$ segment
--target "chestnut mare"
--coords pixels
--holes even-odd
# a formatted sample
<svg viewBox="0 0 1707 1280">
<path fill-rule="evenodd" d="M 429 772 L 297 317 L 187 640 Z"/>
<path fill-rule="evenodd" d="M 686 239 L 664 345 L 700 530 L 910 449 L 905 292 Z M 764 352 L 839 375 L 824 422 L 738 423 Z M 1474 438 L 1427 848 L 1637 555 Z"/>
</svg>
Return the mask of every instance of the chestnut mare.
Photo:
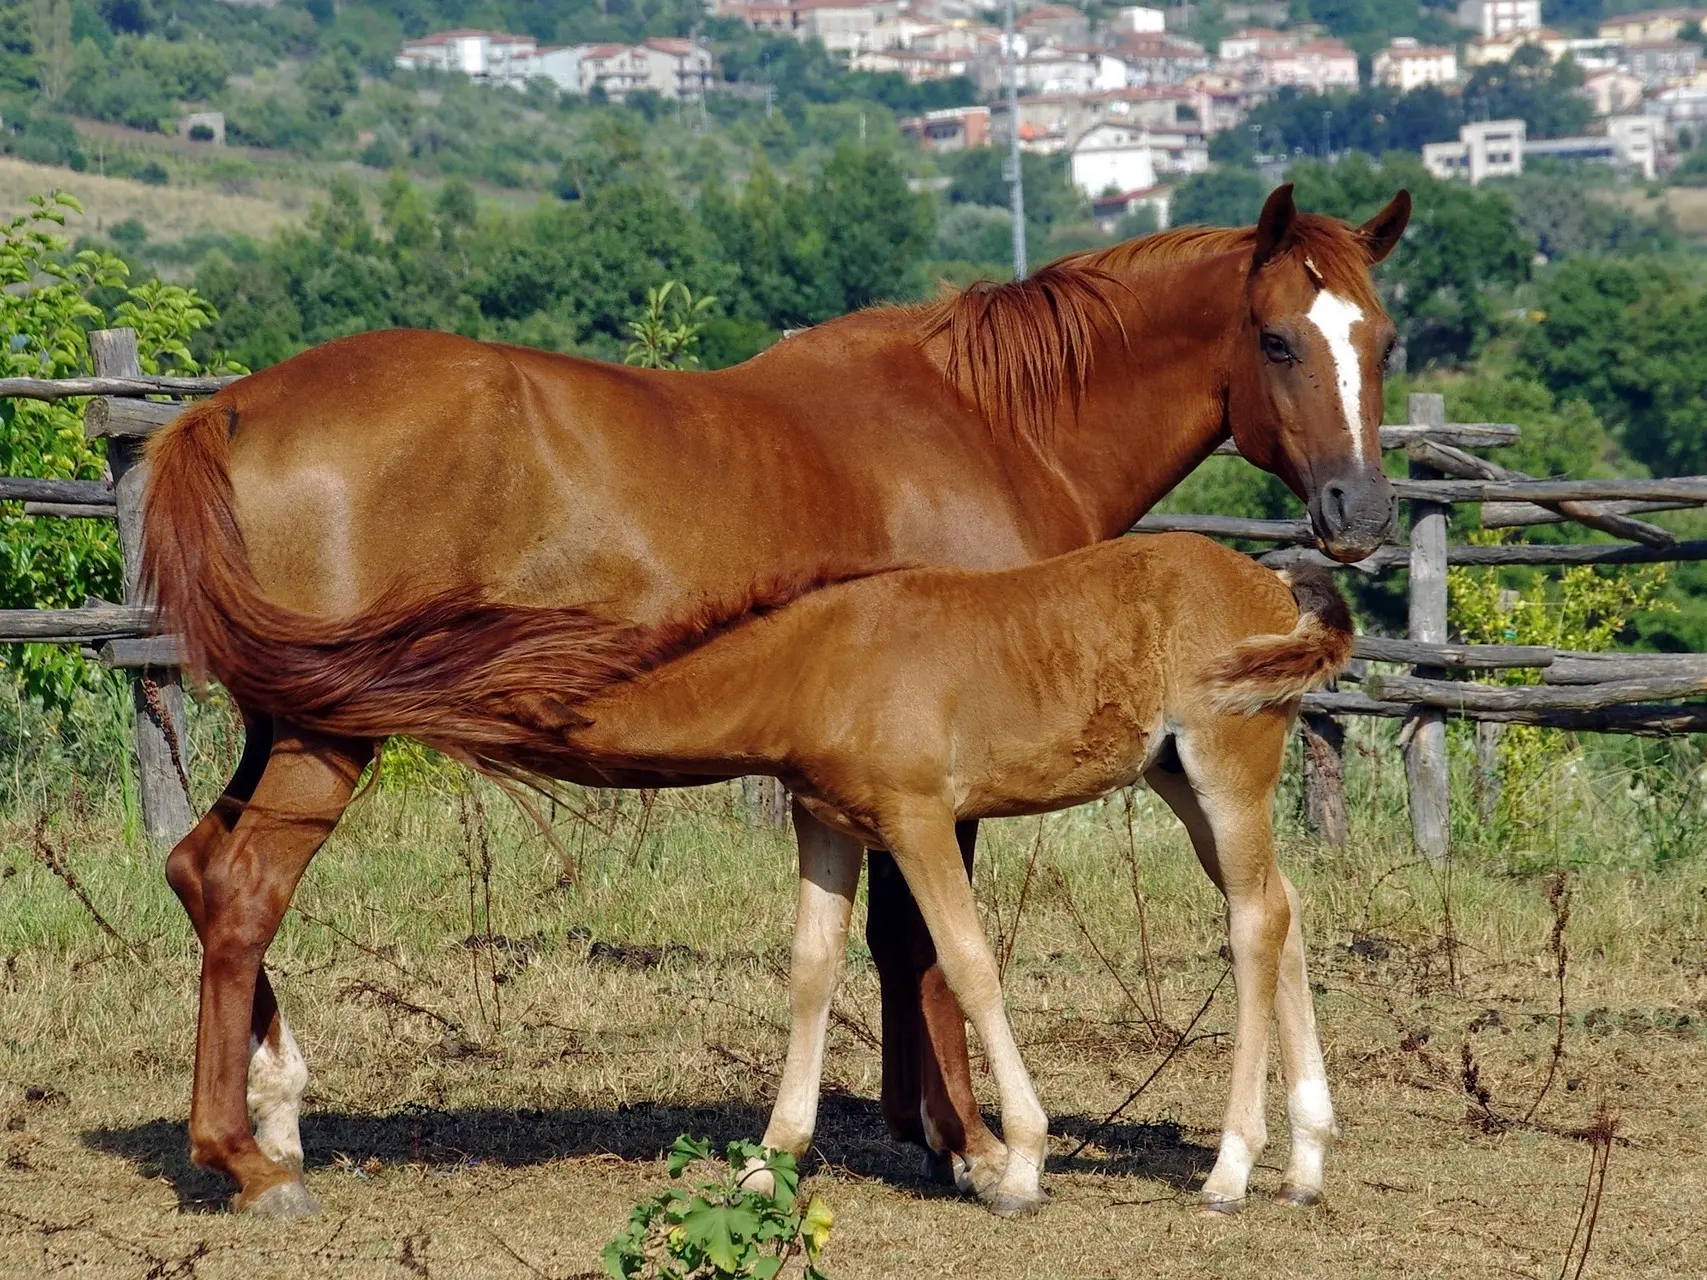
<svg viewBox="0 0 1707 1280">
<path fill-rule="evenodd" d="M 1174 231 L 1063 260 L 1016 284 L 974 289 L 929 306 L 867 310 L 792 337 L 738 368 L 700 375 L 644 371 L 430 333 L 384 332 L 333 341 L 245 379 L 189 410 L 152 442 L 143 566 L 169 625 L 186 635 L 193 665 L 223 681 L 246 718 L 248 742 L 226 792 L 168 858 L 167 874 L 204 947 L 189 1141 L 194 1159 L 238 1181 L 237 1208 L 306 1211 L 296 1116 L 307 1067 L 279 1012 L 261 961 L 301 874 L 342 813 L 378 739 L 404 732 L 490 770 L 598 785 L 666 785 L 688 779 L 583 762 L 563 742 L 564 707 L 628 659 L 601 646 L 599 619 L 657 623 L 749 592 L 755 579 L 805 580 L 828 569 L 906 565 L 1018 566 L 1117 535 L 1231 434 L 1247 458 L 1281 476 L 1306 501 L 1323 549 L 1351 561 L 1378 546 L 1393 524 L 1393 494 L 1380 468 L 1381 368 L 1393 335 L 1368 276 L 1399 240 L 1411 208 L 1404 191 L 1363 227 L 1296 212 L 1287 186 L 1271 195 L 1255 229 Z M 897 1134 L 961 1155 L 999 1150 L 972 1105 L 963 1026 L 900 879 L 875 859 L 869 936 L 884 984 L 884 1115 Z"/>
<path fill-rule="evenodd" d="M 1279 1198 L 1298 1205 L 1317 1201 L 1334 1120 L 1309 992 L 1295 891 L 1275 863 L 1270 822 L 1288 730 L 1302 693 L 1329 681 L 1352 655 L 1351 616 L 1324 570 L 1286 581 L 1242 555 L 1194 534 L 1121 539 L 1013 570 L 914 569 L 882 574 L 813 591 L 769 617 L 706 629 L 706 641 L 578 706 L 587 723 L 567 730 L 567 741 L 590 761 L 683 774 L 772 773 L 797 797 L 803 904 L 821 897 L 823 928 L 797 924 L 791 976 L 792 1029 L 779 1095 L 764 1144 L 803 1154 L 812 1138 L 828 1020 L 865 845 L 889 850 L 922 912 L 950 988 L 979 1034 L 1000 1094 L 1005 1158 L 974 1157 L 966 1173 L 977 1195 L 999 1213 L 1025 1212 L 1041 1203 L 1047 1124 L 1004 1015 L 997 965 L 985 938 L 955 839 L 956 822 L 1061 810 L 1145 778 L 1185 824 L 1202 865 L 1226 898 L 1237 1007 L 1230 1092 L 1218 1159 L 1200 1195 L 1204 1208 L 1226 1212 L 1243 1204 L 1253 1164 L 1267 1142 L 1263 1099 L 1270 1020 L 1277 1008 L 1293 1143 Z"/>
</svg>

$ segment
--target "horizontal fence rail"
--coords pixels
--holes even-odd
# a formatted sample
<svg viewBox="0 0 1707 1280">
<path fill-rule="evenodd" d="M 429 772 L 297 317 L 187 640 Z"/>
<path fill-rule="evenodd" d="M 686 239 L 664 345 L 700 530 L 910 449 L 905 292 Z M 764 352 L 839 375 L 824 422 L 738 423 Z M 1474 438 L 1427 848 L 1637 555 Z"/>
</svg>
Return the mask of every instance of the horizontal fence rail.
<svg viewBox="0 0 1707 1280">
<path fill-rule="evenodd" d="M 211 394 L 237 380 L 236 376 L 184 377 L 139 375 L 135 376 L 103 376 L 57 379 L 45 379 L 25 377 L 0 378 L 0 398 L 17 398 L 50 401 L 87 396 L 144 396 L 148 395 L 201 396 Z"/>
</svg>

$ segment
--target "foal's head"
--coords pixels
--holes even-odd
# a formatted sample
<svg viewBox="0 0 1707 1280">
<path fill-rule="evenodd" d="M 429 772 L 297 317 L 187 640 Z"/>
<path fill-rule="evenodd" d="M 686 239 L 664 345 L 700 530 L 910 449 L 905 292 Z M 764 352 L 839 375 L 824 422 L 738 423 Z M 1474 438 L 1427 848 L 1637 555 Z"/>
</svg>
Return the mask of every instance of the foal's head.
<svg viewBox="0 0 1707 1280">
<path fill-rule="evenodd" d="M 1395 520 L 1395 495 L 1382 469 L 1379 430 L 1383 408 L 1383 373 L 1397 336 L 1373 289 L 1369 268 L 1383 260 L 1398 242 L 1411 213 L 1410 195 L 1402 189 L 1382 211 L 1359 228 L 1322 216 L 1296 213 L 1290 183 L 1270 194 L 1255 230 L 1255 246 L 1246 287 L 1248 306 L 1235 333 L 1229 400 L 1230 429 L 1243 455 L 1281 477 L 1305 502 L 1321 549 L 1339 561 L 1354 561 L 1374 551 L 1389 536 Z"/>
</svg>

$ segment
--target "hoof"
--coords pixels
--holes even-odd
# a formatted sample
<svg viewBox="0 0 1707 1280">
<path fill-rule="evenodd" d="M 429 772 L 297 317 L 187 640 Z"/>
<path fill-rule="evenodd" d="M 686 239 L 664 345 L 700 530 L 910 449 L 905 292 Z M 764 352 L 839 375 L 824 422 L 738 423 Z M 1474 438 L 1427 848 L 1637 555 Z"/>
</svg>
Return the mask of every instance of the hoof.
<svg viewBox="0 0 1707 1280">
<path fill-rule="evenodd" d="M 300 1181 L 293 1180 L 273 1185 L 252 1198 L 239 1197 L 234 1203 L 235 1211 L 267 1217 L 290 1217 L 313 1216 L 320 1212 L 319 1206 Z"/>
<path fill-rule="evenodd" d="M 1229 1217 L 1242 1211 L 1246 1206 L 1246 1198 L 1233 1198 L 1205 1193 L 1200 1197 L 1197 1207 L 1199 1215 L 1207 1217 Z"/>
<path fill-rule="evenodd" d="M 1274 1201 L 1280 1205 L 1296 1208 L 1308 1208 L 1319 1204 L 1322 1198 L 1320 1190 L 1301 1187 L 1288 1183 L 1281 1186 L 1273 1195 Z"/>
<path fill-rule="evenodd" d="M 1000 1192 L 985 1200 L 987 1207 L 999 1217 L 1017 1217 L 1036 1212 L 1049 1203 L 1050 1199 L 1047 1193 L 1040 1190 L 1034 1195 L 1025 1195 L 1008 1192 Z"/>
</svg>

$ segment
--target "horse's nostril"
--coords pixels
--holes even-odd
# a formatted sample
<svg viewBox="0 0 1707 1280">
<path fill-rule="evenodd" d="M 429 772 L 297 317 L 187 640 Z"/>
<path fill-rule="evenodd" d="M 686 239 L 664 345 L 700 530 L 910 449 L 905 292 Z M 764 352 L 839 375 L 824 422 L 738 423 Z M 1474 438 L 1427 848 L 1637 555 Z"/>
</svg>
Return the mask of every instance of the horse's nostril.
<svg viewBox="0 0 1707 1280">
<path fill-rule="evenodd" d="M 1330 528 L 1336 530 L 1344 527 L 1347 521 L 1346 502 L 1346 486 L 1340 481 L 1330 481 L 1323 489 L 1323 513 Z"/>
</svg>

